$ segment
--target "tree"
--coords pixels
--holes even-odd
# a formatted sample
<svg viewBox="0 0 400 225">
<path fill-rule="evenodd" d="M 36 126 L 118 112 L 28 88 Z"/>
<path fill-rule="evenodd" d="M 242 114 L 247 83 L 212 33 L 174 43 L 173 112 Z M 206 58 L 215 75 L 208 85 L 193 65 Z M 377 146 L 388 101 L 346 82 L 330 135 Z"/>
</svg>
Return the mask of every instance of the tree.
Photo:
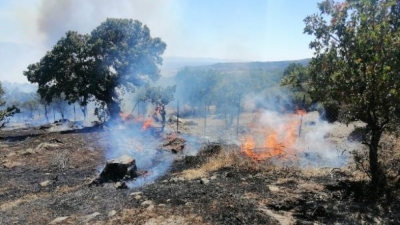
<svg viewBox="0 0 400 225">
<path fill-rule="evenodd" d="M 120 110 L 119 103 L 119 94 L 128 91 L 133 91 L 135 87 L 141 86 L 151 81 L 157 80 L 160 76 L 158 67 L 162 62 L 161 54 L 165 51 L 166 45 L 160 38 L 152 38 L 148 27 L 137 21 L 126 19 L 108 19 L 92 31 L 90 35 L 82 35 L 72 31 L 68 31 L 65 37 L 61 38 L 55 46 L 37 63 L 29 65 L 24 74 L 31 83 L 38 83 L 38 94 L 48 102 L 63 94 L 69 103 L 79 102 L 80 106 L 86 106 L 91 99 L 103 102 L 110 114 L 111 118 L 117 118 Z"/>
<path fill-rule="evenodd" d="M 205 69 L 200 69 L 184 68 L 178 72 L 175 78 L 176 83 L 177 87 L 177 96 L 179 96 L 179 101 L 184 105 L 188 104 L 195 109 L 194 113 L 198 112 L 197 110 L 204 107 L 208 107 L 215 102 L 216 96 L 216 87 L 218 78 L 221 77 L 221 74 L 215 70 Z"/>
<path fill-rule="evenodd" d="M 173 86 L 166 87 L 164 88 L 159 86 L 157 87 L 150 87 L 146 89 L 145 99 L 149 101 L 158 108 L 158 110 L 162 118 L 162 130 L 163 132 L 166 122 L 166 113 L 165 106 L 170 102 L 174 100 L 174 99 L 173 95 L 177 87 Z"/>
<path fill-rule="evenodd" d="M 20 112 L 18 108 L 17 107 L 13 105 L 8 107 L 4 106 L 6 105 L 6 103 L 3 98 L 4 94 L 5 96 L 5 92 L 2 86 L 1 81 L 0 83 L 0 129 L 4 127 L 9 121 L 9 118 L 13 116 L 15 113 L 19 113 Z"/>
<path fill-rule="evenodd" d="M 320 13 L 309 16 L 305 19 L 306 26 L 304 32 L 315 37 L 309 47 L 315 51 L 314 56 L 309 64 L 309 92 L 312 98 L 323 102 L 336 101 L 344 114 L 344 118 L 347 122 L 358 120 L 365 122 L 368 135 L 363 142 L 369 148 L 369 172 L 371 179 L 371 187 L 376 191 L 387 184 L 385 173 L 382 168 L 379 156 L 381 150 L 380 143 L 382 132 L 391 131 L 395 124 L 399 123 L 399 118 L 396 114 L 396 110 L 400 108 L 400 35 L 398 27 L 399 8 L 395 0 L 347 0 L 343 2 L 337 3 L 332 0 L 326 0 L 318 4 Z"/>
</svg>

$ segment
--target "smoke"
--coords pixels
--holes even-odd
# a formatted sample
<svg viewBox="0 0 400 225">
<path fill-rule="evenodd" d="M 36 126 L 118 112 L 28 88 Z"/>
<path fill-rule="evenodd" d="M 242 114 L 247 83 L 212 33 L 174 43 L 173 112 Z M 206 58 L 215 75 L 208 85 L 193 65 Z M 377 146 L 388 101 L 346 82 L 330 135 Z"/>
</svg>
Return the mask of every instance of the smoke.
<svg viewBox="0 0 400 225">
<path fill-rule="evenodd" d="M 132 124 L 111 124 L 109 131 L 103 133 L 103 138 L 107 144 L 105 147 L 107 150 L 105 154 L 106 160 L 114 159 L 122 156 L 123 155 L 129 155 L 135 159 L 138 170 L 141 175 L 131 182 L 126 183 L 130 188 L 139 187 L 153 182 L 158 178 L 166 174 L 177 157 L 180 157 L 170 151 L 164 150 L 160 147 L 163 143 L 161 138 L 159 137 L 158 128 L 152 127 L 143 131 L 141 122 L 135 122 Z M 185 155 L 196 155 L 199 149 L 195 138 L 186 136 L 185 139 L 188 143 L 185 143 Z M 170 132 L 166 130 L 164 134 Z"/>
<path fill-rule="evenodd" d="M 158 36 L 163 35 L 162 40 L 170 38 L 169 33 L 175 31 L 175 16 L 169 12 L 172 10 L 176 10 L 174 4 L 169 0 L 162 1 L 150 0 L 143 1 L 139 0 L 120 0 L 116 1 L 100 0 L 89 0 L 85 1 L 73 0 L 63 0 L 59 1 L 47 0 L 42 0 L 39 9 L 38 26 L 39 30 L 45 37 L 47 44 L 50 46 L 54 44 L 69 30 L 74 30 L 83 33 L 89 33 L 102 22 L 109 18 L 130 18 L 140 21 L 148 26 L 151 30 L 154 36 Z"/>
</svg>

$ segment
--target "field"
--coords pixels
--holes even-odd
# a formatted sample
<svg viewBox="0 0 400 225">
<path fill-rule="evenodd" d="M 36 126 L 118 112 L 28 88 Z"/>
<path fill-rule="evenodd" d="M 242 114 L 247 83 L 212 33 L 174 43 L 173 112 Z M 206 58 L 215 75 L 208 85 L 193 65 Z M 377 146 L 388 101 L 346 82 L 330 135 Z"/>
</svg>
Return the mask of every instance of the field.
<svg viewBox="0 0 400 225">
<path fill-rule="evenodd" d="M 338 151 L 335 158 L 320 155 L 329 149 L 311 151 L 299 150 L 298 145 L 311 150 L 316 139 L 306 139 L 320 135 L 324 142 L 339 149 L 361 148 L 359 143 L 347 143 L 348 137 L 357 124 L 347 126 L 339 123 L 329 125 L 329 129 L 319 129 L 315 133 L 315 127 L 320 127 L 315 113 L 294 118 L 301 123 L 302 135 L 296 137 L 301 144 L 292 144 L 297 154 L 287 154 L 289 144 L 285 143 L 285 148 L 273 148 L 284 151 L 259 160 L 260 153 L 245 154 L 243 148 L 247 135 L 263 132 L 260 127 L 254 128 L 250 124 L 258 116 L 253 113 L 242 113 L 239 126 L 234 125 L 227 129 L 223 120 L 217 116 L 209 116 L 205 122 L 203 118 L 190 118 L 179 120 L 179 136 L 184 138 L 191 151 L 184 150 L 176 154 L 162 150 L 151 149 L 152 153 L 162 151 L 162 156 L 151 160 L 173 159 L 166 172 L 147 181 L 145 175 L 142 180 L 146 184 L 132 186 L 126 189 L 117 189 L 113 182 L 89 186 L 90 181 L 97 176 L 116 145 L 126 148 L 145 148 L 162 143 L 163 134 L 148 134 L 138 138 L 136 134 L 127 139 L 120 137 L 117 144 L 112 141 L 115 137 L 114 129 L 126 133 L 131 131 L 123 126 L 115 128 L 105 126 L 65 129 L 53 124 L 47 127 L 24 126 L 0 131 L 0 224 L 205 224 L 400 224 L 400 207 L 395 194 L 392 199 L 373 202 L 367 201 L 365 188 L 366 176 L 355 169 L 350 154 Z M 171 121 L 167 126 L 165 133 L 175 133 L 177 121 Z M 136 157 L 139 170 L 141 157 Z M 284 126 L 287 133 L 291 130 Z M 296 133 L 299 126 L 296 122 Z"/>
</svg>

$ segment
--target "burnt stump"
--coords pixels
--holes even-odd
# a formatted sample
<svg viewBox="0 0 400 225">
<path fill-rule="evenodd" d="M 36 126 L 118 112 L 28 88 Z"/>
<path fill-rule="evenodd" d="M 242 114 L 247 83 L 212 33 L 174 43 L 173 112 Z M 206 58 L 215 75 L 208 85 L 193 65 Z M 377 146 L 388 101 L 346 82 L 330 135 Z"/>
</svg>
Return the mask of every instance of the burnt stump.
<svg viewBox="0 0 400 225">
<path fill-rule="evenodd" d="M 135 159 L 130 156 L 126 155 L 121 156 L 121 157 L 107 161 L 106 165 L 102 171 L 96 179 L 91 182 L 91 184 L 99 184 L 109 182 L 116 182 L 124 180 L 128 180 L 137 177 L 137 169 Z"/>
</svg>

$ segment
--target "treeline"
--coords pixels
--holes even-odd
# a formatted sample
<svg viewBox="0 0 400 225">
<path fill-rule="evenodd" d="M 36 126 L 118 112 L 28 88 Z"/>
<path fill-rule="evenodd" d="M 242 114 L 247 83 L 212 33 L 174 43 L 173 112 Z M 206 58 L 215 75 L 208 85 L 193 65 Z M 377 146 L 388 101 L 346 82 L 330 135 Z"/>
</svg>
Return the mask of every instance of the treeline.
<svg viewBox="0 0 400 225">
<path fill-rule="evenodd" d="M 181 110 L 181 116 L 204 116 L 204 113 L 213 113 L 220 114 L 226 121 L 227 125 L 231 124 L 238 113 L 238 110 L 247 110 L 257 108 L 262 108 L 283 111 L 288 111 L 292 109 L 292 105 L 290 93 L 280 86 L 283 73 L 285 67 L 282 66 L 273 68 L 252 68 L 248 67 L 244 70 L 240 70 L 235 67 L 229 67 L 224 63 L 222 69 L 215 66 L 195 67 L 185 68 L 178 72 L 175 78 L 177 87 L 176 94 L 176 98 L 183 106 Z M 246 107 L 250 104 L 256 107 Z M 230 68 L 236 68 L 235 70 L 230 70 Z"/>
</svg>

